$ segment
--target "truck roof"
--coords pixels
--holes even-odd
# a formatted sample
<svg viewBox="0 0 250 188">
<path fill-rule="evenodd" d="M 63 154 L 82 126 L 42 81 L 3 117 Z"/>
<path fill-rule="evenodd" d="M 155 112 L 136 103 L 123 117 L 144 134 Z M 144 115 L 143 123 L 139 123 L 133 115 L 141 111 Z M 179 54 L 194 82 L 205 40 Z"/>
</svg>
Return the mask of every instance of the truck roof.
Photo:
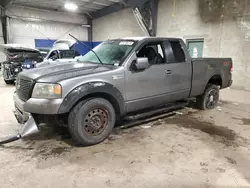
<svg viewBox="0 0 250 188">
<path fill-rule="evenodd" d="M 133 40 L 140 41 L 146 39 L 153 39 L 151 38 L 160 39 L 178 39 L 178 40 L 181 38 L 174 38 L 160 37 L 152 37 L 147 36 L 143 37 L 130 37 L 120 38 L 123 40 Z"/>
</svg>

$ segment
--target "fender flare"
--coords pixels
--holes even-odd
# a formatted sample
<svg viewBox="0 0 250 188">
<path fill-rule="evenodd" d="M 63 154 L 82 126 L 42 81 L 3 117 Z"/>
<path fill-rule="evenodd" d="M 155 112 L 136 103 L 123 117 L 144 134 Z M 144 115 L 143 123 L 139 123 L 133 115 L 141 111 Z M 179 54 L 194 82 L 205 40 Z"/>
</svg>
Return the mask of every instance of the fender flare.
<svg viewBox="0 0 250 188">
<path fill-rule="evenodd" d="M 115 100 L 118 105 L 119 111 L 121 116 L 125 114 L 125 102 L 124 98 L 121 93 L 117 88 L 110 84 L 105 82 L 89 82 L 76 87 L 70 92 L 67 95 L 64 99 L 58 111 L 59 114 L 68 113 L 76 103 L 85 97 L 89 95 L 92 95 L 100 93 L 101 94 L 105 94 L 110 96 Z"/>
<path fill-rule="evenodd" d="M 223 78 L 221 74 L 221 72 L 215 72 L 214 74 L 209 77 L 209 79 L 207 79 L 205 85 L 203 89 L 203 93 L 204 92 L 210 80 L 215 76 L 219 76 L 222 80 L 222 86 L 223 84 Z"/>
</svg>

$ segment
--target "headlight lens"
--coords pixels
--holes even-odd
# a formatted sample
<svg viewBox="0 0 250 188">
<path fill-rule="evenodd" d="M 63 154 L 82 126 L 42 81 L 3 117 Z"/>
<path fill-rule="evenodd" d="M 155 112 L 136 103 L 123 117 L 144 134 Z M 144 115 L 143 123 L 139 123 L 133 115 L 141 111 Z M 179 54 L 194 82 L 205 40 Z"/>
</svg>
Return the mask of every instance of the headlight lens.
<svg viewBox="0 0 250 188">
<path fill-rule="evenodd" d="M 54 84 L 40 83 L 36 83 L 34 89 L 33 88 L 32 98 L 45 98 L 50 99 L 57 98 L 61 98 L 62 94 L 62 89 L 60 84 Z"/>
</svg>

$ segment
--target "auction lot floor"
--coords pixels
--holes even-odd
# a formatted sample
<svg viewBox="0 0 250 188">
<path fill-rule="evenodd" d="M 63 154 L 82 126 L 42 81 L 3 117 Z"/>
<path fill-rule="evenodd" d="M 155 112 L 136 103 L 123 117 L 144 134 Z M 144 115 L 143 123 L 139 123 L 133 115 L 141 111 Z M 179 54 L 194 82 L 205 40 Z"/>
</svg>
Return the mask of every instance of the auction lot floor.
<svg viewBox="0 0 250 188">
<path fill-rule="evenodd" d="M 81 188 L 88 187 L 92 188 L 113 187 L 121 188 L 126 187 L 144 188 L 177 187 L 193 188 L 198 187 L 225 187 L 229 188 L 250 187 L 250 93 L 226 88 L 221 95 L 222 100 L 218 108 L 210 111 L 200 111 L 190 108 L 186 108 L 178 111 L 177 115 L 151 122 L 147 124 L 127 129 L 116 128 L 113 135 L 104 143 L 90 147 L 73 147 L 71 139 L 65 139 L 53 133 L 45 133 L 35 137 L 31 140 L 19 141 L 0 147 L 0 188 L 27 188 L 31 187 L 40 188 L 56 187 L 61 188 Z M 12 113 L 13 108 L 12 95 L 15 86 L 6 86 L 0 77 L 0 138 L 17 133 L 19 126 Z"/>
</svg>

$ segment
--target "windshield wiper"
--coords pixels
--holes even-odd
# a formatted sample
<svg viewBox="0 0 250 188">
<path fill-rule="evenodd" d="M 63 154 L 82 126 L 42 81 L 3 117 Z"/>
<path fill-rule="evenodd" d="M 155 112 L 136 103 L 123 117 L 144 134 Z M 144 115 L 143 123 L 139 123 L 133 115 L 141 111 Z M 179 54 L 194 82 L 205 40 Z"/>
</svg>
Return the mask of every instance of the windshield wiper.
<svg viewBox="0 0 250 188">
<path fill-rule="evenodd" d="M 99 57 L 93 49 L 89 47 L 84 43 L 79 40 L 75 37 L 73 35 L 69 34 L 69 36 L 70 36 L 76 40 L 78 42 L 82 44 L 95 54 L 95 55 L 101 64 L 103 65 L 103 63 Z"/>
</svg>

